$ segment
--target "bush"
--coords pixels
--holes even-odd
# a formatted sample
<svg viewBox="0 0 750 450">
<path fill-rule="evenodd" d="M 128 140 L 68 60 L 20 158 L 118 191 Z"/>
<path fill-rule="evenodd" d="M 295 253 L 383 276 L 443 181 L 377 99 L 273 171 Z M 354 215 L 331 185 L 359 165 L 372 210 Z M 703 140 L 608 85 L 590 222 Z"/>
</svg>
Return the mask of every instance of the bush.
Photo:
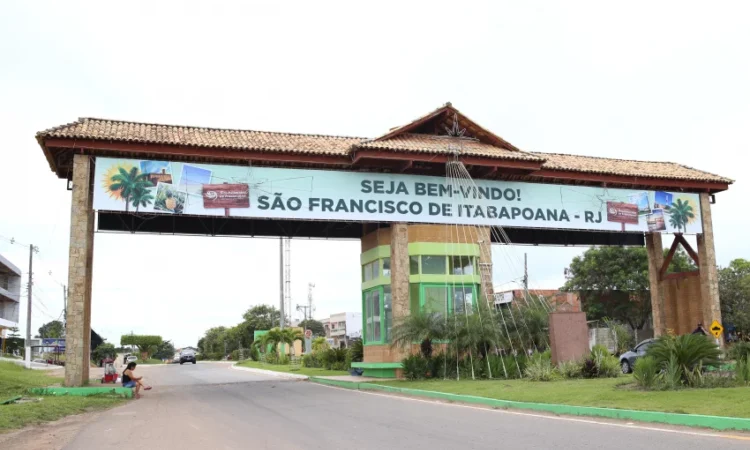
<svg viewBox="0 0 750 450">
<path fill-rule="evenodd" d="M 684 374 L 682 366 L 679 363 L 676 355 L 672 355 L 669 359 L 664 367 L 664 371 L 663 374 L 666 389 L 678 389 L 682 387 Z"/>
<path fill-rule="evenodd" d="M 364 351 L 363 347 L 363 343 L 361 339 L 355 339 L 350 345 L 349 350 L 349 356 L 350 362 L 363 362 L 363 355 Z"/>
<path fill-rule="evenodd" d="M 746 384 L 750 384 L 750 360 L 747 358 L 743 359 L 737 359 L 735 367 L 735 377 L 737 381 Z"/>
<path fill-rule="evenodd" d="M 420 354 L 413 354 L 408 356 L 402 360 L 403 372 L 404 377 L 409 380 L 419 380 L 427 377 L 428 372 L 430 369 L 430 360 L 429 360 Z"/>
<path fill-rule="evenodd" d="M 528 378 L 533 381 L 551 381 L 555 379 L 556 371 L 549 358 L 546 358 L 544 354 L 537 354 L 532 356 L 525 368 L 525 373 Z"/>
<path fill-rule="evenodd" d="M 634 378 L 638 386 L 644 389 L 652 389 L 656 387 L 660 381 L 660 369 L 656 360 L 651 357 L 642 357 L 637 360 L 633 372 Z"/>
<path fill-rule="evenodd" d="M 750 342 L 741 341 L 732 345 L 728 351 L 729 360 L 730 359 L 737 361 L 747 361 L 750 355 Z"/>
<path fill-rule="evenodd" d="M 239 361 L 240 359 L 240 351 L 238 350 L 234 350 L 230 353 L 230 357 L 232 361 Z"/>
<path fill-rule="evenodd" d="M 260 359 L 260 353 L 257 347 L 258 346 L 252 345 L 249 352 L 250 352 L 249 357 L 254 361 L 259 361 Z"/>
<path fill-rule="evenodd" d="M 620 372 L 620 365 L 618 359 L 609 353 L 608 349 L 601 345 L 595 345 L 592 349 L 590 355 L 584 361 L 581 370 L 582 377 L 591 378 L 609 377 L 613 378 L 619 376 Z"/>
<path fill-rule="evenodd" d="M 648 348 L 647 355 L 653 357 L 662 369 L 666 369 L 665 380 L 667 387 L 673 388 L 700 381 L 694 376 L 690 377 L 690 374 L 694 374 L 696 369 L 700 370 L 704 367 L 718 365 L 721 352 L 714 342 L 704 335 L 696 334 L 676 336 L 662 336 Z M 680 378 L 679 382 L 675 378 L 678 374 Z"/>
<path fill-rule="evenodd" d="M 561 375 L 566 378 L 577 378 L 581 377 L 582 373 L 583 363 L 576 361 L 572 360 L 570 361 L 564 361 L 558 365 L 558 370 Z"/>
<path fill-rule="evenodd" d="M 303 367 L 312 368 L 317 368 L 321 367 L 320 364 L 319 359 L 313 354 L 307 354 L 303 355 L 301 363 Z"/>
</svg>

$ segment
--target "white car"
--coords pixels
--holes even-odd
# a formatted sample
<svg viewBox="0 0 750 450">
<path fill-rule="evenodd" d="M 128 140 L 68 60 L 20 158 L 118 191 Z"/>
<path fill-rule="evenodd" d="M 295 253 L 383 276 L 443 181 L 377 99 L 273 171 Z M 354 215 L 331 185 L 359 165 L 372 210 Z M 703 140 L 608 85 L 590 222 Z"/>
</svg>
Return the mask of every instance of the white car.
<svg viewBox="0 0 750 450">
<path fill-rule="evenodd" d="M 131 362 L 135 362 L 138 360 L 137 356 L 133 355 L 128 355 L 130 356 L 126 356 L 125 360 L 125 364 L 127 364 Z"/>
</svg>

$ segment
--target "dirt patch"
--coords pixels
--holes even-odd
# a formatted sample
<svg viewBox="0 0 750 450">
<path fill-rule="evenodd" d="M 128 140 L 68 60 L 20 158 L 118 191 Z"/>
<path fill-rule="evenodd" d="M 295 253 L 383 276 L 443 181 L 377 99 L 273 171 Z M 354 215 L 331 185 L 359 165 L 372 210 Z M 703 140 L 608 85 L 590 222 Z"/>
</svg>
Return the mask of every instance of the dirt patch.
<svg viewBox="0 0 750 450">
<path fill-rule="evenodd" d="M 77 434 L 85 425 L 96 419 L 101 412 L 96 412 L 78 415 L 69 416 L 57 421 L 25 428 L 21 430 L 8 433 L 0 434 L 0 448 L 12 448 L 15 450 L 59 450 L 66 446 Z"/>
</svg>

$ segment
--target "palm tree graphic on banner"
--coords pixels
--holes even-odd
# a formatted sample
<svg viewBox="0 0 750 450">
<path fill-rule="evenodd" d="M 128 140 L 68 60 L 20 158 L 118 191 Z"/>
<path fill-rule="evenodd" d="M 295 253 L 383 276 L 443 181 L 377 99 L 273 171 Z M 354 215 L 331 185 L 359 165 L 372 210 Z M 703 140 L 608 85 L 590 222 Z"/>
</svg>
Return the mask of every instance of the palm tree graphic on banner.
<svg viewBox="0 0 750 450">
<path fill-rule="evenodd" d="M 687 201 L 683 201 L 682 199 L 678 199 L 665 209 L 670 214 L 670 225 L 678 231 L 687 231 L 687 225 L 692 222 L 695 217 L 693 206 Z"/>
<path fill-rule="evenodd" d="M 110 179 L 113 184 L 109 185 L 109 190 L 113 192 L 119 191 L 119 195 L 125 202 L 127 213 L 129 210 L 131 200 L 137 211 L 139 206 L 146 206 L 153 197 L 145 190 L 153 185 L 147 178 L 147 174 L 140 173 L 138 168 L 132 167 L 129 171 L 122 167 L 119 167 L 117 172 Z"/>
</svg>

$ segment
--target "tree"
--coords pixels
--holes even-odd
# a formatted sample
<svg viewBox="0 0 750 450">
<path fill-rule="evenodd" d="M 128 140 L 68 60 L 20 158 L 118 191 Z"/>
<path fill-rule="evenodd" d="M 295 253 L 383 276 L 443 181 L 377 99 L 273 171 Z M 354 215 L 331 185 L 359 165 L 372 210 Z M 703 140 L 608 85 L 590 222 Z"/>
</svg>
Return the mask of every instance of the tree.
<svg viewBox="0 0 750 450">
<path fill-rule="evenodd" d="M 677 200 L 665 209 L 670 216 L 670 223 L 678 232 L 682 230 L 687 231 L 687 224 L 695 217 L 693 207 L 688 202 L 678 198 Z"/>
<path fill-rule="evenodd" d="M 310 329 L 314 336 L 325 336 L 325 329 L 323 324 L 319 321 L 313 319 L 310 319 L 300 322 L 299 327 L 302 327 L 304 329 Z"/>
<path fill-rule="evenodd" d="M 608 317 L 629 325 L 634 329 L 641 329 L 649 319 L 651 312 L 647 250 L 642 247 L 592 247 L 582 255 L 573 259 L 569 268 L 570 277 L 561 290 L 577 292 L 589 320 L 599 320 Z M 667 272 L 678 272 L 697 269 L 691 258 L 680 248 L 674 255 Z"/>
<path fill-rule="evenodd" d="M 290 328 L 281 329 L 277 327 L 268 331 L 268 333 L 264 334 L 260 340 L 260 344 L 264 349 L 269 345 L 275 347 L 279 344 L 287 344 L 293 349 L 294 342 L 298 340 L 303 341 L 303 334 L 298 330 Z"/>
<path fill-rule="evenodd" d="M 433 341 L 447 339 L 451 334 L 444 315 L 437 313 L 411 312 L 413 313 L 403 318 L 392 327 L 392 347 L 399 347 L 404 348 L 411 347 L 412 343 L 416 342 L 420 342 L 420 351 L 425 358 L 430 358 L 433 352 Z"/>
<path fill-rule="evenodd" d="M 725 324 L 730 324 L 734 325 L 737 331 L 741 331 L 745 336 L 750 335 L 750 261 L 742 259 L 736 259 L 731 262 L 729 266 L 719 270 L 719 296 L 721 300 L 721 307 L 722 319 Z"/>
<path fill-rule="evenodd" d="M 113 344 L 103 343 L 94 349 L 91 355 L 92 361 L 97 362 L 97 363 L 102 360 L 108 358 L 114 359 L 116 356 L 116 350 Z"/>
<path fill-rule="evenodd" d="M 65 337 L 65 328 L 63 322 L 56 320 L 54 320 L 45 324 L 39 328 L 39 335 L 36 337 L 47 338 L 53 338 L 60 339 Z"/>
<path fill-rule="evenodd" d="M 153 187 L 153 185 L 147 178 L 147 174 L 139 173 L 139 168 L 135 167 L 128 171 L 120 166 L 118 173 L 117 173 L 111 177 L 112 183 L 109 188 L 112 191 L 120 191 L 120 195 L 126 203 L 126 212 L 129 211 L 130 202 L 135 193 L 140 190 L 144 190 L 149 187 Z"/>
<path fill-rule="evenodd" d="M 24 341 L 20 334 L 18 327 L 13 327 L 9 329 L 9 334 L 7 335 L 6 342 L 5 351 L 9 354 L 15 354 L 18 352 L 23 352 L 24 348 Z"/>
<path fill-rule="evenodd" d="M 269 330 L 279 324 L 280 320 L 280 314 L 279 310 L 272 306 L 266 305 L 258 305 L 251 308 L 243 314 L 243 318 L 248 328 L 253 332 L 257 330 Z"/>
<path fill-rule="evenodd" d="M 138 347 L 140 353 L 147 355 L 144 357 L 148 358 L 153 349 L 152 347 L 160 345 L 163 341 L 161 336 L 151 335 L 123 335 L 121 338 L 121 345 L 132 345 Z"/>
</svg>

